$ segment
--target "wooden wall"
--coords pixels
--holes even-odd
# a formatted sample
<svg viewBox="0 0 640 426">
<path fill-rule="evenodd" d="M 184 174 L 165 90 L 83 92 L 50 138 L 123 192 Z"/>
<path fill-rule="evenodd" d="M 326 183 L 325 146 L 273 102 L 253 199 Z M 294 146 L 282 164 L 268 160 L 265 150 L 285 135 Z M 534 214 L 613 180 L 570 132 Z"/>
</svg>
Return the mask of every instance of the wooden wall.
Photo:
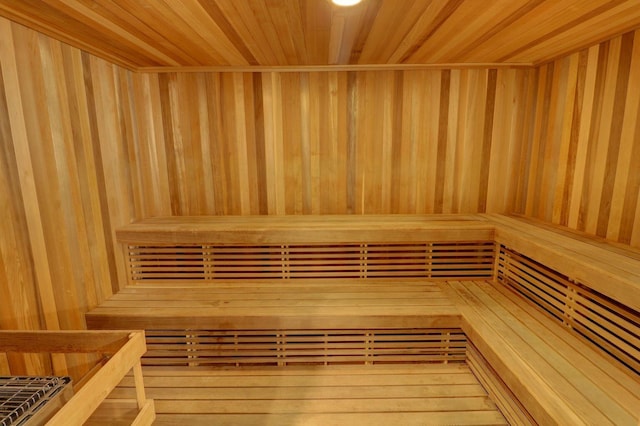
<svg viewBox="0 0 640 426">
<path fill-rule="evenodd" d="M 113 194 L 127 187 L 128 183 L 116 189 L 110 186 L 116 177 L 110 168 L 127 165 L 110 164 L 110 150 L 120 146 L 123 138 L 109 133 L 113 129 L 124 128 L 124 124 L 113 122 L 122 106 L 114 93 L 99 92 L 102 81 L 117 76 L 124 79 L 130 73 L 6 20 L 0 19 L 0 230 L 0 327 L 23 329 L 85 329 L 84 311 L 111 294 L 117 273 L 112 237 L 113 227 L 130 219 L 129 207 Z M 77 378 L 88 360 L 84 357 L 13 357 L 9 365 L 14 373 L 47 371 L 52 362 L 58 372 L 69 372 Z M 0 369 L 7 369 L 7 357 L 0 355 Z"/>
<path fill-rule="evenodd" d="M 634 246 L 640 246 L 640 32 L 629 33 L 542 66 L 539 74 L 534 141 L 530 157 L 530 173 L 526 190 L 525 214 Z"/>
<path fill-rule="evenodd" d="M 509 141 L 529 139 L 530 104 L 536 90 L 534 70 L 464 70 L 328 72 L 200 73 L 140 74 L 132 76 L 134 91 L 130 98 L 135 107 L 130 120 L 136 123 L 137 133 L 126 142 L 135 209 L 139 216 L 164 214 L 185 215 L 216 214 L 342 214 L 474 212 L 512 210 L 517 196 L 520 169 L 526 164 L 520 144 L 511 145 Z"/>
</svg>

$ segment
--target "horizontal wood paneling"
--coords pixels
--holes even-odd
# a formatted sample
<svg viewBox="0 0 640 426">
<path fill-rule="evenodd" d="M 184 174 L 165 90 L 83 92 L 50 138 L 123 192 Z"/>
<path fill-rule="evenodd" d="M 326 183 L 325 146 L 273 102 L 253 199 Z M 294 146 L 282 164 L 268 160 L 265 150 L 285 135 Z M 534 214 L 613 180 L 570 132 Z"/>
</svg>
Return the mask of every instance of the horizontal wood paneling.
<svg viewBox="0 0 640 426">
<path fill-rule="evenodd" d="M 640 240 L 640 32 L 632 32 L 540 67 L 534 143 L 532 148 L 530 174 L 524 211 L 528 215 L 638 247 Z"/>
<path fill-rule="evenodd" d="M 0 0 L 0 15 L 16 21 L 115 63 L 134 69 L 142 67 L 241 66 L 287 66 L 349 64 L 540 63 L 578 50 L 640 26 L 640 3 L 636 0 L 496 0 L 489 2 L 473 0 L 367 0 L 352 8 L 334 7 L 329 0 L 269 0 L 212 0 L 146 1 L 118 0 L 89 2 L 76 0 L 58 1 L 23 0 L 19 1 Z"/>
</svg>

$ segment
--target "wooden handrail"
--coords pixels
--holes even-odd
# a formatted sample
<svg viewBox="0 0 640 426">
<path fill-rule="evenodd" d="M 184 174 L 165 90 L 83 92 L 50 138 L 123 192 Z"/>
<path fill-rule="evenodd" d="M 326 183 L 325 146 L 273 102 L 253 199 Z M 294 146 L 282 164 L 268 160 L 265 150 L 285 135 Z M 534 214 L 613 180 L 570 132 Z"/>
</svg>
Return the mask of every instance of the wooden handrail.
<svg viewBox="0 0 640 426">
<path fill-rule="evenodd" d="M 90 353 L 97 352 L 107 356 L 108 360 L 99 368 L 92 375 L 56 413 L 46 424 L 56 426 L 80 425 L 87 421 L 128 372 L 133 371 L 136 388 L 136 403 L 139 411 L 133 424 L 147 425 L 151 423 L 155 417 L 155 413 L 152 400 L 148 400 L 145 395 L 140 364 L 140 358 L 146 351 L 144 331 L 0 331 L 0 352 L 34 353 Z"/>
</svg>

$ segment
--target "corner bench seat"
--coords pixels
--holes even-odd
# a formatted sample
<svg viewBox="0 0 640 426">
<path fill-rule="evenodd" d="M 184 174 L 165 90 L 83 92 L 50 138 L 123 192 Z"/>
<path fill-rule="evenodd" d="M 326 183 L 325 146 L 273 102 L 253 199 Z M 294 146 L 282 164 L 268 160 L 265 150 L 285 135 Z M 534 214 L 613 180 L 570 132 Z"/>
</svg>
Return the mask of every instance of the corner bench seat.
<svg viewBox="0 0 640 426">
<path fill-rule="evenodd" d="M 578 425 L 582 424 L 605 425 L 637 425 L 640 419 L 640 377 L 613 362 L 607 357 L 567 331 L 567 327 L 551 319 L 546 315 L 531 307 L 522 297 L 502 285 L 485 281 L 450 282 L 450 295 L 462 313 L 462 328 L 469 340 L 470 354 L 468 363 L 481 376 L 483 369 L 499 376 L 500 383 L 484 383 L 488 387 L 499 387 L 502 382 L 508 387 L 507 395 L 492 395 L 496 401 L 507 401 L 507 405 L 498 403 L 504 414 L 510 413 L 512 422 L 526 424 L 532 419 L 539 424 Z M 509 401 L 511 396 L 515 401 Z"/>
</svg>

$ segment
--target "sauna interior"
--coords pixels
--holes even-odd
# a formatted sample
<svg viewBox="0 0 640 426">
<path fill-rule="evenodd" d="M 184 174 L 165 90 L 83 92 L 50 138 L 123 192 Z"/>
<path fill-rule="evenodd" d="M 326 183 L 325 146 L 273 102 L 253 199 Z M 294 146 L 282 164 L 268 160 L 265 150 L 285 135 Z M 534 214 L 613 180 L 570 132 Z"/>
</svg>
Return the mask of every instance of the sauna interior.
<svg viewBox="0 0 640 426">
<path fill-rule="evenodd" d="M 640 420 L 640 6 L 639 0 L 363 0 L 355 6 L 337 6 L 326 0 L 44 0 L 0 1 L 0 376 L 70 376 L 77 396 L 117 370 L 102 406 L 77 423 L 130 424 L 139 412 L 156 424 L 350 424 L 637 424 Z M 131 349 L 138 330 L 145 330 L 147 356 Z M 136 358 L 123 369 L 112 366 L 127 355 Z"/>
</svg>

